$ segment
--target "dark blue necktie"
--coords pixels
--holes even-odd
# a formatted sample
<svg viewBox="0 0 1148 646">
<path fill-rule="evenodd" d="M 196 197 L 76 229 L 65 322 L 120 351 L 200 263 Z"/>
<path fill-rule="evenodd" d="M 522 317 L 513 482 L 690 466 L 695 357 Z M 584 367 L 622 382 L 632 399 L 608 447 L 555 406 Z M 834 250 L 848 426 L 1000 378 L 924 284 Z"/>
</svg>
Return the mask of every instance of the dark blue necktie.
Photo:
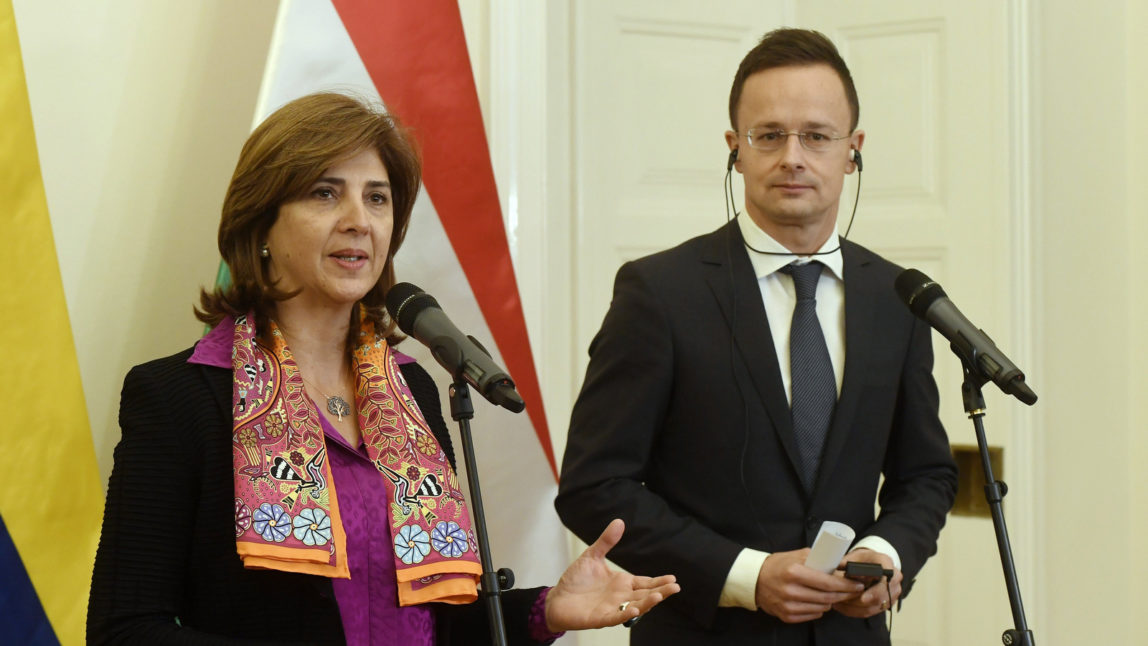
<svg viewBox="0 0 1148 646">
<path fill-rule="evenodd" d="M 816 261 L 801 265 L 791 264 L 779 270 L 793 277 L 796 295 L 790 335 L 791 397 L 791 417 L 803 468 L 803 480 L 807 490 L 812 491 L 816 478 L 822 451 L 837 398 L 835 375 L 825 339 L 816 311 L 816 288 L 824 265 Z"/>
</svg>

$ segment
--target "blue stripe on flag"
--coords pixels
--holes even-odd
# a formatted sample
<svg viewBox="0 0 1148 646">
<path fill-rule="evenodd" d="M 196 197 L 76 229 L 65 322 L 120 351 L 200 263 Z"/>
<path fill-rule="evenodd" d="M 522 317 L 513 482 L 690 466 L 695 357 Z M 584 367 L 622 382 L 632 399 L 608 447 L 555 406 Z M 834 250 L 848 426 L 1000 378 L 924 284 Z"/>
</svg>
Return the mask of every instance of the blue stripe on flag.
<svg viewBox="0 0 1148 646">
<path fill-rule="evenodd" d="M 2 517 L 0 515 L 0 583 L 0 614 L 4 619 L 0 624 L 0 644 L 18 644 L 32 646 L 60 646 L 58 641 L 17 550 L 8 533 Z"/>
</svg>

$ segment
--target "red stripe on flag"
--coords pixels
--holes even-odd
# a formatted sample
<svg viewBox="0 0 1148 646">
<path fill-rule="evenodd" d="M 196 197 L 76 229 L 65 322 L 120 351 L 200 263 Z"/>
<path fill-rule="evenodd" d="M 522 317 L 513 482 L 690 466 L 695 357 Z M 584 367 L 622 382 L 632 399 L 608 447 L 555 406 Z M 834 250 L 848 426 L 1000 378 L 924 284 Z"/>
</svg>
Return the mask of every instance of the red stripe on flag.
<svg viewBox="0 0 1148 646">
<path fill-rule="evenodd" d="M 334 4 L 363 62 L 388 110 L 398 115 L 419 140 L 423 156 L 423 181 L 506 365 L 526 403 L 531 421 L 555 478 L 557 471 L 506 234 L 459 11 L 456 0 L 334 0 Z"/>
</svg>

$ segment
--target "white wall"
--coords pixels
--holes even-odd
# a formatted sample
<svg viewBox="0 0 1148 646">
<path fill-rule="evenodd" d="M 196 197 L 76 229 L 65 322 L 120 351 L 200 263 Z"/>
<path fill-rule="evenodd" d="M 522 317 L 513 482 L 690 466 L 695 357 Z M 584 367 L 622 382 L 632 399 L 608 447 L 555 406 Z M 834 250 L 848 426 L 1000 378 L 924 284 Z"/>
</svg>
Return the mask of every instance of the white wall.
<svg viewBox="0 0 1148 646">
<path fill-rule="evenodd" d="M 1039 389 L 1043 486 L 1036 496 L 1046 527 L 1038 540 L 1042 607 L 1034 631 L 1043 646 L 1141 642 L 1137 613 L 1148 601 L 1142 582 L 1148 571 L 1148 556 L 1140 546 L 1148 532 L 1148 454 L 1145 358 L 1148 308 L 1141 283 L 1148 277 L 1148 186 L 1139 178 L 1148 139 L 1148 6 L 1138 0 L 1029 2 L 1034 16 L 1034 115 L 1039 158 L 1033 159 L 1035 228 L 1033 243 L 1041 276 L 1038 313 L 1040 370 L 1029 378 Z M 199 286 L 211 283 L 218 260 L 215 239 L 220 203 L 239 149 L 248 132 L 277 4 L 275 0 L 89 3 L 78 0 L 14 0 L 57 247 L 102 476 L 106 479 L 118 430 L 115 419 L 121 379 L 131 365 L 185 348 L 202 330 L 189 313 Z M 461 4 L 488 123 L 507 105 L 491 51 L 496 17 L 511 11 L 501 0 L 463 0 Z M 543 224 L 521 224 L 539 239 L 568 227 L 569 208 L 557 190 L 537 199 Z M 523 295 L 532 335 L 550 314 L 527 289 Z M 517 254 L 520 272 L 542 272 L 544 255 Z M 568 404 L 547 400 L 553 426 L 564 428 Z M 490 143 L 496 161 L 512 140 L 502 133 Z M 560 31 L 563 16 L 545 18 Z M 561 61 L 548 61 L 548 69 L 562 71 Z M 554 356 L 547 344 L 536 356 Z M 575 387 L 582 376 L 565 376 Z"/>
<path fill-rule="evenodd" d="M 199 0 L 187 3 L 122 0 L 107 4 L 78 0 L 15 0 L 14 5 L 52 224 L 102 480 L 106 482 L 119 432 L 117 420 L 119 393 L 123 377 L 132 365 L 189 347 L 203 328 L 190 314 L 200 286 L 212 284 L 219 259 L 215 241 L 221 202 L 240 148 L 249 131 L 276 10 L 277 0 Z"/>
<path fill-rule="evenodd" d="M 1059 0 L 1040 5 L 1037 114 L 1043 156 L 1035 167 L 1042 183 L 1036 211 L 1042 233 L 1036 247 L 1044 270 L 1042 398 L 1045 456 L 1043 500 L 1045 521 L 1043 576 L 1047 604 L 1042 628 L 1048 644 L 1143 643 L 1141 613 L 1146 597 L 1144 590 L 1145 470 L 1143 393 L 1148 381 L 1143 371 L 1145 307 L 1145 192 L 1139 171 L 1148 139 L 1145 135 L 1145 11 L 1140 1 L 1081 3 Z"/>
<path fill-rule="evenodd" d="M 1126 121 L 1127 136 L 1124 157 L 1120 162 L 1128 169 L 1130 180 L 1125 183 L 1127 200 L 1124 214 L 1128 229 L 1124 245 L 1129 259 L 1128 270 L 1131 285 L 1126 295 L 1130 302 L 1131 320 L 1128 348 L 1120 377 L 1127 379 L 1131 422 L 1128 427 L 1127 453 L 1122 465 L 1130 473 L 1131 489 L 1122 512 L 1129 518 L 1130 568 L 1122 576 L 1125 588 L 1119 592 L 1129 597 L 1129 611 L 1122 617 L 1127 636 L 1141 634 L 1143 624 L 1134 614 L 1148 603 L 1148 595 L 1141 584 L 1148 574 L 1148 552 L 1142 546 L 1144 537 L 1148 535 L 1148 433 L 1144 432 L 1148 422 L 1148 397 L 1144 396 L 1148 383 L 1142 359 L 1148 356 L 1148 302 L 1142 285 L 1148 272 L 1148 182 L 1137 179 L 1146 166 L 1144 151 L 1148 143 L 1148 84 L 1143 81 L 1148 77 L 1148 4 L 1138 0 L 1127 0 L 1124 37 L 1127 44 L 1125 84 L 1127 88 Z"/>
</svg>

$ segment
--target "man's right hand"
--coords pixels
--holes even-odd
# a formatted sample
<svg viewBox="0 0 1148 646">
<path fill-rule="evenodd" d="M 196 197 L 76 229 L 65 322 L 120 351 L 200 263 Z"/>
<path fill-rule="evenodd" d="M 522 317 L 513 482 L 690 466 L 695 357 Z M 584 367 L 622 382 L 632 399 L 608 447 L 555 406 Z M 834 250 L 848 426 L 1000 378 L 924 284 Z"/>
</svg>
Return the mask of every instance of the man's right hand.
<svg viewBox="0 0 1148 646">
<path fill-rule="evenodd" d="M 799 550 L 773 553 L 763 562 L 757 581 L 755 599 L 757 607 L 789 624 L 814 620 L 820 617 L 835 604 L 854 596 L 865 587 L 859 582 L 811 569 L 803 565 L 811 549 L 805 548 Z"/>
</svg>

